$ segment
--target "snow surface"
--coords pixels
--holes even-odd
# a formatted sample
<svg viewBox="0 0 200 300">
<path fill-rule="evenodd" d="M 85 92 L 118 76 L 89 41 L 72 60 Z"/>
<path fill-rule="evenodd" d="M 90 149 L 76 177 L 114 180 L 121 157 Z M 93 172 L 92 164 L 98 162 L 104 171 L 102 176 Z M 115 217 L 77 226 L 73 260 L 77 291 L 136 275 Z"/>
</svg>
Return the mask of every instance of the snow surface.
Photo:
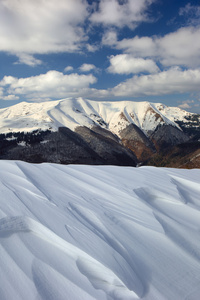
<svg viewBox="0 0 200 300">
<path fill-rule="evenodd" d="M 39 165 L 16 161 L 0 161 L 0 300 L 37 300 L 41 299 L 56 300 L 73 299 L 88 300 L 92 299 L 121 300 L 143 299 L 154 300 L 198 300 L 200 296 L 200 170 L 185 170 L 149 167 L 134 168 L 130 167 L 69 165 L 43 164 Z"/>
<path fill-rule="evenodd" d="M 57 131 L 59 127 L 67 127 L 74 131 L 77 126 L 85 126 L 90 128 L 95 125 L 99 125 L 118 135 L 122 130 L 132 123 L 136 125 L 146 133 L 149 131 L 153 131 L 159 124 L 170 124 L 179 128 L 175 121 L 176 120 L 188 122 L 184 117 L 192 114 L 178 108 L 168 107 L 159 103 L 155 104 L 147 102 L 119 101 L 117 102 L 99 102 L 80 98 L 74 99 L 68 99 L 38 103 L 32 103 L 22 102 L 16 105 L 6 108 L 0 110 L 0 133 L 17 132 L 22 131 L 27 132 L 32 131 L 37 129 Z"/>
</svg>

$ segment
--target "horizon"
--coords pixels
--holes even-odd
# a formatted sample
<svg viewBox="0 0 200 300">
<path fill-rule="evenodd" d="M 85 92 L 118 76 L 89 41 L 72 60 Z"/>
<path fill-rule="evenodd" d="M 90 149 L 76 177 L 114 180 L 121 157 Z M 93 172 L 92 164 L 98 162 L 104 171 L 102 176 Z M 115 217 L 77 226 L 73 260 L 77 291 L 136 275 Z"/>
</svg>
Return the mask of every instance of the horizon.
<svg viewBox="0 0 200 300">
<path fill-rule="evenodd" d="M 0 79 L 0 108 L 5 108 L 23 101 L 30 102 L 40 102 L 70 98 L 81 98 L 97 101 L 126 101 L 158 103 L 162 103 L 170 107 L 178 107 L 189 112 L 200 113 L 200 6 L 197 0 L 179 2 L 170 0 L 167 4 L 162 0 L 70 0 L 52 0 L 38 4 L 39 0 L 34 2 L 30 0 L 6 0 L 0 3 L 0 58 L 1 62 Z"/>
<path fill-rule="evenodd" d="M 176 106 L 170 106 L 161 102 L 152 102 L 145 100 L 141 100 L 137 101 L 137 99 L 135 100 L 127 100 L 129 99 L 119 100 L 115 99 L 111 100 L 112 99 L 106 100 L 103 99 L 99 100 L 91 99 L 80 97 L 68 97 L 66 98 L 58 99 L 54 99 L 47 101 L 25 101 L 27 100 L 20 101 L 16 102 L 18 103 L 13 103 L 13 104 L 1 107 L 0 106 L 0 110 L 3 109 L 10 108 L 19 104 L 25 103 L 28 104 L 36 104 L 51 102 L 56 102 L 69 101 L 73 100 L 73 101 L 81 99 L 84 101 L 98 102 L 107 103 L 115 103 L 113 102 L 119 103 L 124 102 L 141 103 L 149 103 L 150 105 L 159 104 L 167 106 L 165 107 L 174 108 L 178 108 L 189 113 L 194 113 L 186 109 Z M 4 102 L 5 104 L 8 102 Z M 11 100 L 10 102 L 12 102 Z M 197 112 L 196 114 L 198 114 Z"/>
</svg>

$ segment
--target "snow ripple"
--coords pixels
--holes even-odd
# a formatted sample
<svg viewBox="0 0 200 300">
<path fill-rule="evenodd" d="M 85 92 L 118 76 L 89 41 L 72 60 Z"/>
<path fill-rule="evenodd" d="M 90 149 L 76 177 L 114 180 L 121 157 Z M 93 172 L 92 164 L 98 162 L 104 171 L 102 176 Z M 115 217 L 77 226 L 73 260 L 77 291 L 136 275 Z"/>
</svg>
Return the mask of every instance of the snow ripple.
<svg viewBox="0 0 200 300">
<path fill-rule="evenodd" d="M 102 166 L 67 166 L 48 164 L 35 165 L 22 162 L 8 161 L 0 161 L 0 189 L 1 193 L 0 204 L 0 299 L 5 300 L 10 299 L 29 300 L 42 299 L 55 300 L 59 299 L 88 300 L 92 299 L 107 300 L 131 300 L 135 299 L 154 300 L 166 300 L 170 299 L 183 300 L 198 300 L 200 293 L 200 242 L 199 238 L 200 226 L 200 175 L 200 170 L 181 170 L 146 167 L 137 168 Z"/>
</svg>

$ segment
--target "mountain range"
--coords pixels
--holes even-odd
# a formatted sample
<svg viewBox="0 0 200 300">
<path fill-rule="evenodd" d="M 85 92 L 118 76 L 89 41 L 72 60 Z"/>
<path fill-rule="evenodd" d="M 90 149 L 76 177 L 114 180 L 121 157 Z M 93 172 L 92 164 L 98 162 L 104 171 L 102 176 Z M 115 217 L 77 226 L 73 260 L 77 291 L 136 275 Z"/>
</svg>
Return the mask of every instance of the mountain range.
<svg viewBox="0 0 200 300">
<path fill-rule="evenodd" d="M 125 101 L 111 102 L 95 101 L 79 98 L 33 103 L 22 102 L 16 105 L 0 110 L 0 159 L 14 159 L 37 163 L 38 162 L 51 162 L 67 164 L 71 163 L 86 164 L 105 164 L 134 166 L 143 164 L 158 166 L 191 168 L 200 167 L 200 115 L 188 112 L 176 107 L 169 107 L 159 103 Z"/>
</svg>

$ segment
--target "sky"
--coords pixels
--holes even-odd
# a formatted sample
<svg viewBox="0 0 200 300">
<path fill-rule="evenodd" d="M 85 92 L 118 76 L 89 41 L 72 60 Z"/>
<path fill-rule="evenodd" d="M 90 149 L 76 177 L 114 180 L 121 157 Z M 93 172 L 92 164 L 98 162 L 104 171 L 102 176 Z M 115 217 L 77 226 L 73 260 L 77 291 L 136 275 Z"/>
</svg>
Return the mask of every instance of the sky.
<svg viewBox="0 0 200 300">
<path fill-rule="evenodd" d="M 0 0 L 0 109 L 23 101 L 38 102 L 61 99 L 71 97 L 81 97 L 93 100 L 106 101 L 118 101 L 123 100 L 156 102 L 163 103 L 169 106 L 176 106 L 192 112 L 200 113 L 200 1 L 170 0 L 35 0 Z"/>
</svg>

